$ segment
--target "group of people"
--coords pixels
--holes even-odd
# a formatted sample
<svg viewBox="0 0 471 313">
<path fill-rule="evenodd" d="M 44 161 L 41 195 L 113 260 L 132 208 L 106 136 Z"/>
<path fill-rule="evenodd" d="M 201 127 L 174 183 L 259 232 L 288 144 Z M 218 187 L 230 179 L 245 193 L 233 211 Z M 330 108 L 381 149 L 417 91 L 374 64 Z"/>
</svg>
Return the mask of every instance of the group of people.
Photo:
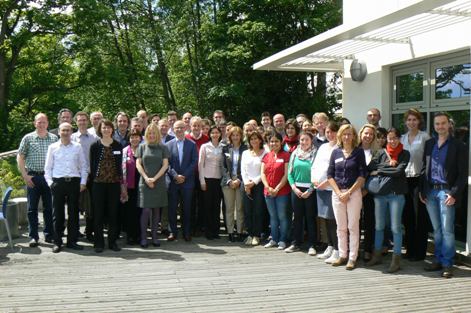
<svg viewBox="0 0 471 313">
<path fill-rule="evenodd" d="M 45 241 L 53 244 L 52 252 L 60 252 L 64 246 L 62 238 L 67 228 L 67 248 L 81 251 L 79 219 L 81 211 L 85 216 L 85 235 L 98 254 L 105 248 L 104 227 L 107 231 L 108 249 L 120 251 L 117 240 L 124 233 L 128 244 L 160 246 L 159 228 L 168 241 L 176 240 L 180 229 L 186 242 L 201 232 L 209 240 L 221 239 L 221 212 L 229 242 L 243 241 L 246 245 L 272 247 L 291 253 L 306 248 L 308 255 L 317 255 L 316 247 L 319 243 L 319 225 L 323 229 L 328 246 L 318 257 L 333 266 L 345 266 L 348 271 L 357 267 L 361 237 L 367 267 L 380 264 L 385 251 L 392 240 L 393 253 L 388 272 L 392 273 L 400 270 L 402 247 L 406 249 L 406 257 L 412 261 L 425 260 L 428 234 L 427 223 L 429 217 L 433 228 L 436 258 L 425 270 L 440 271 L 443 277 L 452 277 L 454 252 L 454 212 L 466 185 L 466 172 L 459 169 L 467 166 L 467 152 L 464 144 L 452 136 L 450 117 L 445 113 L 435 113 L 433 123 L 436 136 L 432 137 L 422 130 L 423 116 L 417 109 L 410 109 L 403 116 L 408 131 L 402 135 L 397 128 L 380 128 L 381 113 L 374 108 L 367 112 L 367 123 L 358 130 L 345 118 L 335 122 L 322 112 L 315 113 L 311 119 L 302 113 L 288 120 L 281 114 L 262 113 L 260 123 L 252 119 L 240 127 L 232 122 L 227 122 L 223 112 L 216 110 L 211 121 L 186 112 L 179 120 L 176 112 L 170 110 L 165 117 L 141 110 L 132 118 L 124 112 L 119 112 L 112 121 L 104 119 L 101 112 L 85 113 L 62 109 L 58 114 L 58 129 L 48 130 L 48 117 L 42 113 L 37 114 L 34 121 L 35 131 L 23 137 L 16 160 L 27 187 L 30 247 L 38 247 L 38 202 L 43 199 Z M 403 224 L 405 229 L 405 239 L 403 243 Z M 182 225 L 178 228 L 178 216 Z"/>
</svg>

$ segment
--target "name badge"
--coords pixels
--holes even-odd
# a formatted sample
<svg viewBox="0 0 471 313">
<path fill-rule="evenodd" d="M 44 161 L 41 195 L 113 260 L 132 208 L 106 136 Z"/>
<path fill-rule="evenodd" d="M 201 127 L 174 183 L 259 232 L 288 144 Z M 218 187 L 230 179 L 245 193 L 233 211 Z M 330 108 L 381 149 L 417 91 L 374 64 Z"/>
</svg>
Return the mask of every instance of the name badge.
<svg viewBox="0 0 471 313">
<path fill-rule="evenodd" d="M 335 163 L 338 163 L 343 161 L 345 159 L 343 158 L 337 158 L 336 160 L 335 158 Z"/>
<path fill-rule="evenodd" d="M 121 151 L 113 151 L 113 154 L 116 155 L 120 155 L 121 153 Z"/>
<path fill-rule="evenodd" d="M 276 159 L 276 163 L 284 163 L 284 159 Z"/>
</svg>

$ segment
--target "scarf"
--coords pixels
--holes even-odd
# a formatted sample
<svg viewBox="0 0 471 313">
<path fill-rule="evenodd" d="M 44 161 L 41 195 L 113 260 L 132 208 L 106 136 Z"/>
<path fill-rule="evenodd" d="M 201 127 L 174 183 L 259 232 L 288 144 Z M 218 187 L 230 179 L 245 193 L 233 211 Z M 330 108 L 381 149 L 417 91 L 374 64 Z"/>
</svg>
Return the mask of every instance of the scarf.
<svg viewBox="0 0 471 313">
<path fill-rule="evenodd" d="M 387 152 L 393 160 L 398 161 L 398 157 L 403 150 L 403 144 L 401 143 L 400 142 L 396 148 L 392 148 L 389 144 L 387 144 L 386 149 Z"/>
<path fill-rule="evenodd" d="M 295 151 L 299 142 L 299 136 L 297 135 L 291 138 L 285 135 L 283 140 L 283 144 L 286 144 L 288 148 L 289 148 L 287 152 L 291 153 L 290 154 L 294 151 Z"/>
<path fill-rule="evenodd" d="M 311 160 L 313 159 L 315 155 L 315 151 L 312 148 L 307 151 L 302 150 L 300 145 L 299 145 L 293 153 L 299 160 Z"/>
</svg>

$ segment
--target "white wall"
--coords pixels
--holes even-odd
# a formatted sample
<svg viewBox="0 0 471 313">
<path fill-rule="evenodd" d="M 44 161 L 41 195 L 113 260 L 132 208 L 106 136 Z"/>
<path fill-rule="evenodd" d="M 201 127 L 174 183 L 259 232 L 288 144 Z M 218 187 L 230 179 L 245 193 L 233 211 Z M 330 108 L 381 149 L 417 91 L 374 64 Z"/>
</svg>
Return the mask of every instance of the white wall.
<svg viewBox="0 0 471 313">
<path fill-rule="evenodd" d="M 391 65 L 401 63 L 408 62 L 429 56 L 449 53 L 448 52 L 471 47 L 471 38 L 465 30 L 471 30 L 471 22 L 452 25 L 423 35 L 416 36 L 411 39 L 411 45 L 405 44 L 390 44 L 355 55 L 356 58 L 365 61 L 368 69 L 368 74 L 363 82 L 356 82 L 352 81 L 349 73 L 350 63 L 346 61 L 344 67 L 343 92 L 343 115 L 351 120 L 356 127 L 360 126 L 365 122 L 367 110 L 371 107 L 376 107 L 380 109 L 383 117 L 382 121 L 382 125 L 386 127 L 390 127 L 390 109 L 391 105 L 390 84 L 390 79 L 391 75 L 389 69 Z"/>
<path fill-rule="evenodd" d="M 343 24 L 352 24 L 364 22 L 374 19 L 380 16 L 385 15 L 389 13 L 397 10 L 403 7 L 408 6 L 415 3 L 420 2 L 420 0 L 343 0 Z"/>
</svg>

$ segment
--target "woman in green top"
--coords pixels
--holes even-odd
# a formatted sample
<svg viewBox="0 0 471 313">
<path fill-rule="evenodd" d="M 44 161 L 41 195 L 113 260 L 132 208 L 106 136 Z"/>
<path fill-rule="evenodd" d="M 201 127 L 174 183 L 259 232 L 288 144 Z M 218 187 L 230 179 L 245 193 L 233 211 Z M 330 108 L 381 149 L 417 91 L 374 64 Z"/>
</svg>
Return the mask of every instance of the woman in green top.
<svg viewBox="0 0 471 313">
<path fill-rule="evenodd" d="M 289 253 L 299 251 L 303 240 L 304 227 L 303 223 L 305 217 L 308 235 L 309 255 L 315 255 L 316 227 L 315 219 L 317 215 L 316 198 L 313 187 L 311 183 L 311 166 L 314 160 L 316 149 L 313 145 L 313 138 L 311 133 L 306 132 L 302 132 L 300 136 L 300 144 L 291 155 L 288 170 L 288 181 L 292 189 L 291 196 L 292 206 L 294 213 L 294 239 L 290 247 L 286 248 L 285 252 Z"/>
</svg>

